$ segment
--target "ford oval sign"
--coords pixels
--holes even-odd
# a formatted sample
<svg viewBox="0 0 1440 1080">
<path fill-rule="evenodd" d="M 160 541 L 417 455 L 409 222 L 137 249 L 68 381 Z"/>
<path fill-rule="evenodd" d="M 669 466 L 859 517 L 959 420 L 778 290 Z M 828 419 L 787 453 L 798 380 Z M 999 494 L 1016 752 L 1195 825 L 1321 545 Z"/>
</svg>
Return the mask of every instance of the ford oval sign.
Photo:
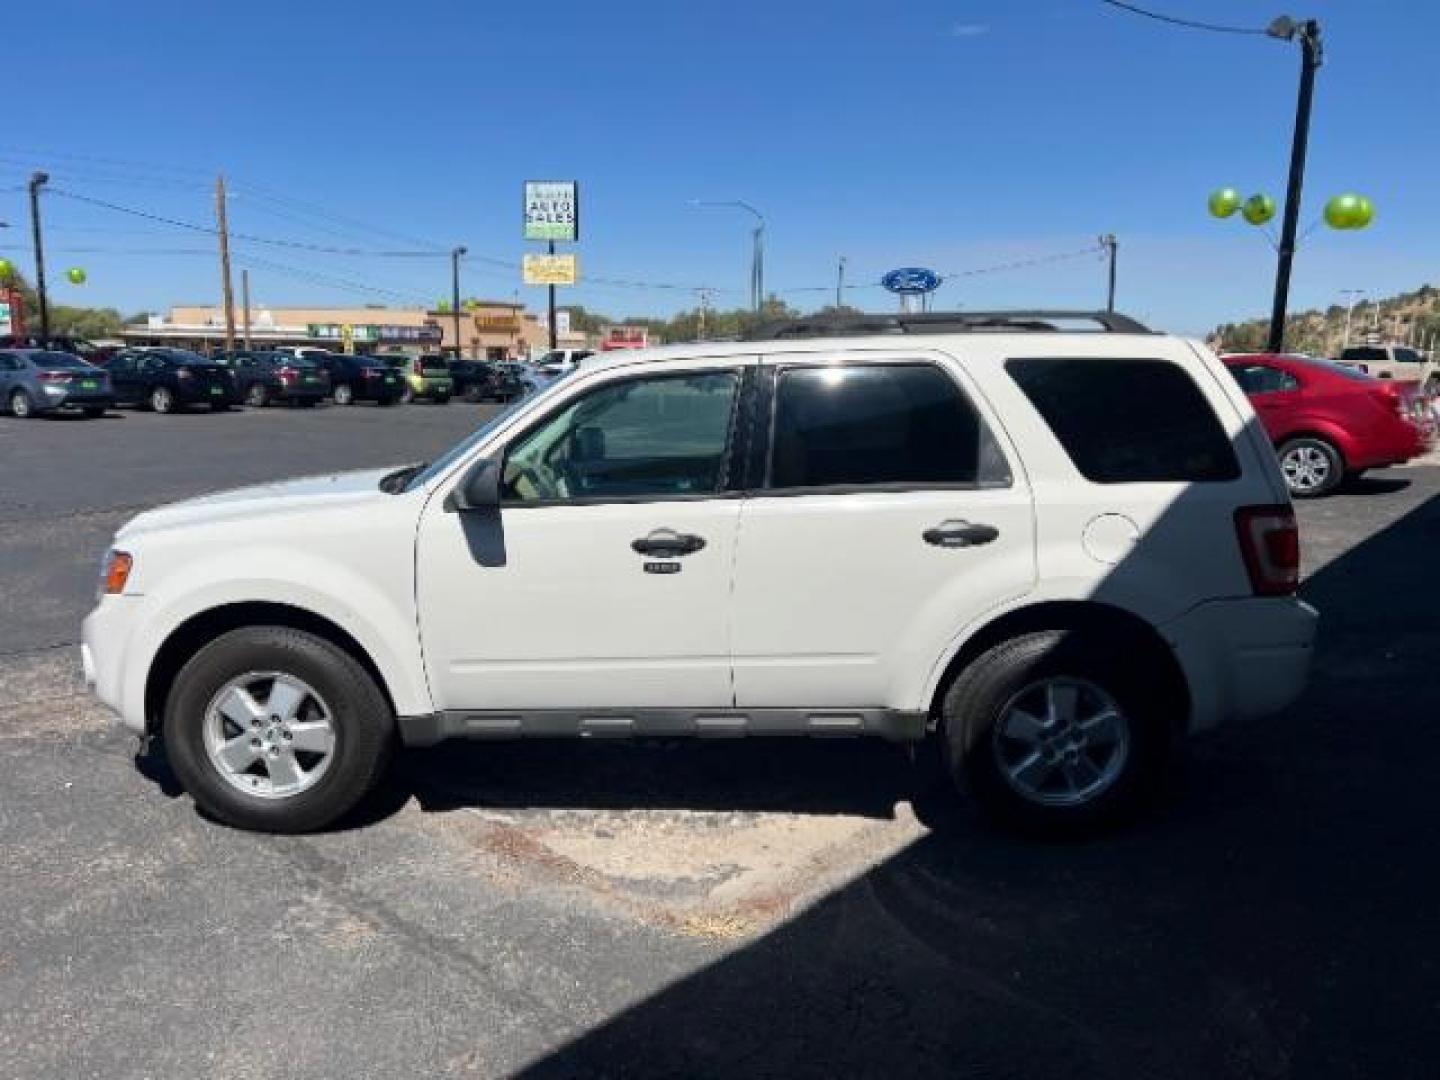
<svg viewBox="0 0 1440 1080">
<path fill-rule="evenodd" d="M 890 292 L 905 295 L 925 294 L 936 290 L 941 284 L 941 277 L 930 269 L 917 267 L 903 267 L 891 271 L 884 275 L 881 284 Z"/>
</svg>

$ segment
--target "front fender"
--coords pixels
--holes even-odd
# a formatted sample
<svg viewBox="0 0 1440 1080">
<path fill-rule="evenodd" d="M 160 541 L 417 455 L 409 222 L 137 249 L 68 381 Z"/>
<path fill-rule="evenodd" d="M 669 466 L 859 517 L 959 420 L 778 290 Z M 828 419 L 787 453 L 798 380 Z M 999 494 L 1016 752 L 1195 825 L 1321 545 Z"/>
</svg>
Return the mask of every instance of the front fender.
<svg viewBox="0 0 1440 1080">
<path fill-rule="evenodd" d="M 366 576 L 342 563 L 282 548 L 250 545 L 238 553 L 232 550 L 188 561 L 134 600 L 139 601 L 125 655 L 124 714 L 131 716 L 144 715 L 146 680 L 159 649 L 175 630 L 193 617 L 223 606 L 249 602 L 273 603 L 297 608 L 328 620 L 347 631 L 375 663 L 399 715 L 419 715 L 433 711 L 421 655 L 413 597 L 413 563 L 407 561 L 388 568 L 385 574 Z"/>
</svg>

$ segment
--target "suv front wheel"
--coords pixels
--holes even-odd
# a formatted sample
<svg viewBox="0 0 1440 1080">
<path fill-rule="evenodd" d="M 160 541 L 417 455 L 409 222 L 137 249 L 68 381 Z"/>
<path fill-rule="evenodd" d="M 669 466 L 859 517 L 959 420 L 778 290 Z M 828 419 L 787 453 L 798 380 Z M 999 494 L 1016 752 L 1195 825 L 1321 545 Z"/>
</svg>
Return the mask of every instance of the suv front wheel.
<svg viewBox="0 0 1440 1080">
<path fill-rule="evenodd" d="M 178 778 L 200 808 L 218 820 L 241 828 L 280 833 L 308 832 L 330 825 L 354 807 L 380 780 L 392 749 L 394 720 L 390 707 L 368 672 L 349 655 L 323 638 L 285 627 L 262 626 L 232 630 L 200 649 L 181 670 L 169 695 L 164 716 L 164 738 L 169 759 Z"/>
<path fill-rule="evenodd" d="M 1103 653 L 1084 644 L 1076 631 L 1048 631 L 1018 636 L 983 653 L 957 676 L 944 698 L 944 748 L 954 781 L 974 794 L 983 809 L 1003 824 L 1039 834 L 1074 835 L 1118 824 L 1136 811 L 1162 780 L 1170 746 L 1169 726 L 1158 696 L 1125 670 L 1123 643 Z"/>
</svg>

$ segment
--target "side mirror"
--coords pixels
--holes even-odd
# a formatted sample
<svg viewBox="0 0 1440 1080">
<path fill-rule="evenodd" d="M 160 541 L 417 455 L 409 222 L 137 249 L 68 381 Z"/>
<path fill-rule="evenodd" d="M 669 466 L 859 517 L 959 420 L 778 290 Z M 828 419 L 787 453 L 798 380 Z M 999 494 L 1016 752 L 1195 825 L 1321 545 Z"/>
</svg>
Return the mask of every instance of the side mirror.
<svg viewBox="0 0 1440 1080">
<path fill-rule="evenodd" d="M 446 497 L 443 508 L 448 512 L 460 512 L 498 510 L 500 503 L 501 462 L 487 458 L 476 462 Z"/>
</svg>

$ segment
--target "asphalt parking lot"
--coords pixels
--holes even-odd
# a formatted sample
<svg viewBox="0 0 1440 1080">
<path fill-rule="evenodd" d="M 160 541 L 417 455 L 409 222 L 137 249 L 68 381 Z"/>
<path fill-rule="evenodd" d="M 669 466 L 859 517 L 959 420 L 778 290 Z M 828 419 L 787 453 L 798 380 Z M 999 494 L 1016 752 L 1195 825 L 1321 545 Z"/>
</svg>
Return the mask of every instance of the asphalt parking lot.
<svg viewBox="0 0 1440 1080">
<path fill-rule="evenodd" d="M 1433 1076 L 1440 1053 L 1440 951 L 1434 947 L 1433 729 L 1440 678 L 1435 552 L 1440 550 L 1440 466 L 1378 472 L 1340 496 L 1301 506 L 1308 597 L 1325 616 L 1311 692 L 1286 715 L 1198 740 L 1185 751 L 1166 801 L 1137 828 L 1085 844 L 1039 845 L 1001 836 L 966 816 L 946 833 L 930 833 L 909 811 L 910 773 L 900 750 L 863 742 L 533 743 L 446 746 L 403 755 L 383 794 L 347 827 L 321 836 L 276 838 L 235 833 L 198 817 L 157 756 L 143 759 L 82 690 L 74 646 L 106 539 L 128 516 L 156 503 L 258 480 L 429 458 L 494 411 L 457 402 L 444 407 L 281 409 L 163 417 L 123 410 L 102 421 L 0 422 L 0 1077 L 551 1076 Z"/>
</svg>

